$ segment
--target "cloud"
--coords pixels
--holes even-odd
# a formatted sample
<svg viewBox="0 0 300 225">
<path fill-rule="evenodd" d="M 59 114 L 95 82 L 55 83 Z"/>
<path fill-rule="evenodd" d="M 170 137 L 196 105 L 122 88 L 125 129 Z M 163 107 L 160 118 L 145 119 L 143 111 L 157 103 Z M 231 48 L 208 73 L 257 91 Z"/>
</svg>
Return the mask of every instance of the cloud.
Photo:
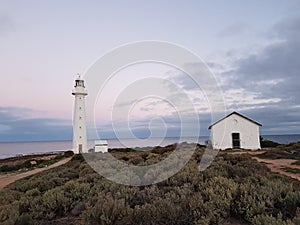
<svg viewBox="0 0 300 225">
<path fill-rule="evenodd" d="M 246 23 L 238 22 L 240 23 L 235 23 L 218 32 L 217 35 L 218 36 L 224 38 L 224 37 L 228 37 L 240 35 L 248 32 L 249 28 L 249 27 Z"/>
<path fill-rule="evenodd" d="M 300 17 L 283 21 L 274 26 L 272 32 L 274 37 L 280 38 L 280 40 L 262 49 L 259 53 L 248 56 L 236 62 L 237 69 L 234 72 L 237 78 L 236 81 L 239 82 L 242 87 L 262 92 L 266 96 L 270 97 L 270 96 L 289 100 L 289 103 L 299 103 L 299 98 L 298 97 L 300 85 L 300 65 L 299 61 L 300 57 Z"/>
<path fill-rule="evenodd" d="M 53 140 L 71 140 L 72 136 L 72 122 L 68 120 L 59 119 L 51 118 L 32 118 L 28 117 L 29 112 L 35 112 L 34 110 L 25 108 L 11 107 L 0 107 L 0 142 L 21 141 L 30 141 Z"/>
<path fill-rule="evenodd" d="M 290 39 L 299 40 L 300 38 L 300 32 L 299 27 L 300 21 L 300 17 L 291 17 L 293 18 L 288 18 L 282 21 L 281 21 L 274 26 L 271 32 L 271 36 L 281 39 L 287 39 L 292 40 Z"/>
<path fill-rule="evenodd" d="M 263 131 L 267 133 L 299 133 L 300 117 L 299 110 L 295 106 L 300 105 L 299 93 L 300 87 L 300 18 L 289 18 L 275 25 L 270 31 L 273 43 L 266 46 L 258 52 L 254 54 L 246 55 L 242 58 L 236 61 L 232 67 L 235 68 L 218 76 L 225 76 L 230 75 L 230 83 L 225 87 L 223 87 L 225 98 L 228 103 L 229 109 L 235 110 L 239 109 L 254 116 L 264 124 Z"/>
<path fill-rule="evenodd" d="M 239 56 L 227 54 L 232 59 L 227 59 L 228 65 L 222 65 L 217 62 L 209 62 L 208 65 L 215 74 L 223 93 L 224 98 L 229 112 L 236 110 L 251 116 L 256 120 L 264 124 L 262 129 L 263 133 L 275 134 L 286 133 L 299 133 L 300 117 L 299 109 L 300 101 L 299 95 L 300 85 L 300 17 L 290 18 L 280 22 L 270 29 L 268 33 L 269 44 L 263 47 L 258 51 L 254 53 L 246 53 L 241 58 L 241 53 L 236 53 Z M 196 97 L 200 88 L 188 77 L 182 74 L 178 74 L 172 77 L 173 81 L 189 92 L 194 94 L 195 102 L 202 104 L 204 100 Z"/>
<path fill-rule="evenodd" d="M 257 108 L 241 111 L 242 113 L 259 122 L 263 125 L 261 129 L 263 134 L 295 134 L 299 133 L 300 122 L 299 117 L 300 119 L 300 113 L 299 109 L 291 109 L 287 110 L 287 109 L 278 105 L 274 105 L 269 107 L 258 109 Z"/>
<path fill-rule="evenodd" d="M 128 138 L 128 133 L 131 132 L 138 138 L 147 138 L 151 133 L 155 137 L 180 137 L 182 129 L 184 129 L 185 136 L 194 137 L 199 131 L 201 136 L 208 136 L 209 132 L 208 128 L 212 123 L 211 113 L 202 113 L 198 115 L 198 120 L 200 125 L 195 124 L 195 114 L 189 113 L 180 114 L 174 111 L 171 115 L 159 115 L 157 111 L 157 113 L 149 116 L 137 119 L 138 118 L 133 118 L 129 120 L 129 124 L 127 121 L 115 121 L 113 128 L 111 123 L 98 123 L 97 125 L 98 135 L 102 138 L 116 138 L 116 133 L 118 133 L 121 138 Z"/>
<path fill-rule="evenodd" d="M 299 96 L 300 84 L 300 18 L 289 18 L 275 25 L 269 32 L 270 44 L 262 48 L 258 52 L 251 54 L 246 54 L 228 65 L 222 65 L 217 62 L 208 63 L 211 69 L 215 72 L 223 93 L 229 111 L 237 110 L 255 120 L 263 124 L 262 133 L 266 134 L 295 133 L 300 133 L 300 100 Z M 1 107 L 0 112 L 0 141 L 47 140 L 72 139 L 71 121 L 51 118 L 29 118 L 35 110 L 20 108 L 9 108 Z M 135 118 L 132 124 L 133 131 L 141 137 L 150 135 L 148 126 L 150 118 L 161 113 L 164 120 L 168 127 L 166 136 L 177 136 L 180 132 L 181 124 L 174 112 L 170 110 L 163 114 L 161 108 L 166 106 L 159 100 L 153 99 L 140 108 L 144 113 L 144 117 Z M 212 122 L 208 111 L 209 107 L 204 103 L 205 99 L 201 97 L 201 90 L 195 82 L 186 75 L 178 74 L 170 74 L 171 81 L 180 86 L 192 99 L 199 112 L 201 131 L 202 136 L 208 134 L 207 128 Z M 179 103 L 185 101 L 185 96 L 176 89 L 172 90 L 164 88 L 164 93 L 172 102 Z M 107 138 L 114 138 L 114 131 L 110 124 L 100 124 L 100 137 Z M 136 102 L 131 98 L 123 98 L 128 101 L 122 101 L 116 104 L 116 108 L 123 108 Z M 194 70 L 200 76 L 204 68 L 191 64 L 189 68 Z M 124 123 L 118 123 L 118 128 L 122 130 L 128 121 L 121 121 Z M 160 129 L 158 123 L 153 125 L 152 129 Z M 201 78 L 202 84 L 206 86 L 205 77 Z M 245 32 L 239 29 L 236 25 L 236 32 Z M 187 113 L 191 109 L 185 109 Z"/>
</svg>

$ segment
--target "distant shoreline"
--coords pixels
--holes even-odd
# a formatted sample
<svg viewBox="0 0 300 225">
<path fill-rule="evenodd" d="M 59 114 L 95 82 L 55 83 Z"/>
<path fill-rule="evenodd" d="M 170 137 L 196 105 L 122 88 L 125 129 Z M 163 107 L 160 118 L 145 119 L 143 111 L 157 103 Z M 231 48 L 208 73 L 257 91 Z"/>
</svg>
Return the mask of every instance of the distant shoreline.
<svg viewBox="0 0 300 225">
<path fill-rule="evenodd" d="M 20 141 L 0 141 L 0 144 L 11 143 L 32 143 L 49 142 L 69 142 L 73 140 L 71 139 L 67 139 L 69 140 L 36 140 L 28 141 L 30 140 Z M 273 136 L 295 136 L 299 135 L 300 137 L 300 133 L 296 133 L 294 134 L 262 134 L 260 135 L 264 137 Z M 116 140 L 119 138 L 102 138 L 105 140 Z M 198 138 L 207 138 L 211 137 L 208 135 L 204 135 L 206 136 L 201 136 Z M 122 140 L 130 140 L 130 138 L 122 138 Z M 191 136 L 186 136 L 188 137 L 183 137 L 186 138 L 195 138 Z M 178 137 L 165 137 L 168 138 L 180 138 Z M 155 138 L 165 138 L 163 137 L 152 137 Z M 142 139 L 147 139 L 145 138 L 139 138 Z M 93 140 L 88 140 L 91 141 Z"/>
<path fill-rule="evenodd" d="M 53 140 L 50 141 L 37 141 L 15 142 L 0 142 L 0 159 L 5 159 L 15 157 L 29 155 L 36 155 L 53 154 L 70 150 L 72 149 L 72 140 L 59 140 L 57 141 Z M 149 146 L 165 146 L 171 144 L 185 141 L 189 143 L 194 142 L 195 144 L 195 138 L 191 138 L 187 137 L 183 138 L 173 137 L 166 137 L 161 143 L 159 138 L 153 138 L 147 142 L 144 142 Z M 285 134 L 281 135 L 261 135 L 266 140 L 270 140 L 282 144 L 286 144 L 300 141 L 300 134 Z M 138 146 L 138 145 L 135 139 L 120 139 L 122 140 L 114 139 L 105 139 L 108 140 L 108 146 L 110 149 L 115 148 L 122 148 L 127 147 L 131 148 L 140 147 L 145 147 L 147 146 Z M 201 136 L 197 139 L 199 144 L 205 144 L 205 141 L 209 139 L 209 136 Z M 93 147 L 94 143 L 93 141 L 88 141 L 88 147 L 91 148 Z"/>
<path fill-rule="evenodd" d="M 41 153 L 36 153 L 20 155 L 16 155 L 11 157 L 5 158 L 0 158 L 0 166 L 1 164 L 1 163 L 9 161 L 15 161 L 21 159 L 29 159 L 39 157 L 51 156 L 61 154 L 59 153 L 67 152 L 63 150 L 64 151 L 57 151 Z"/>
</svg>

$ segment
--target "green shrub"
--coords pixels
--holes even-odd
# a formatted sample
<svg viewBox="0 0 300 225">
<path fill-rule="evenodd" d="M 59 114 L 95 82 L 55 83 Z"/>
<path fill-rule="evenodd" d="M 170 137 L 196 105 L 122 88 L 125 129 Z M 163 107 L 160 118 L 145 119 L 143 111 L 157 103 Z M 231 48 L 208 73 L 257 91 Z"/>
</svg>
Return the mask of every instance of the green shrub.
<svg viewBox="0 0 300 225">
<path fill-rule="evenodd" d="M 235 198 L 233 202 L 232 209 L 233 213 L 242 217 L 249 221 L 251 221 L 256 216 L 263 214 L 264 212 L 268 212 L 272 214 L 282 213 L 285 219 L 291 218 L 295 216 L 297 205 L 300 204 L 299 197 L 299 192 L 294 191 L 291 184 L 287 183 L 283 183 L 279 180 L 269 180 L 264 177 L 257 176 L 256 178 L 252 177 L 245 179 L 243 183 L 239 186 Z"/>
<path fill-rule="evenodd" d="M 294 162 L 293 161 L 292 165 L 300 165 L 300 160 L 298 160 Z"/>
<path fill-rule="evenodd" d="M 113 149 L 108 149 L 108 152 L 112 153 L 125 152 L 123 153 L 130 152 L 135 152 L 135 150 L 131 148 L 117 148 Z"/>
<path fill-rule="evenodd" d="M 160 154 L 167 153 L 171 152 L 175 150 L 177 146 L 177 144 L 172 144 L 174 145 L 170 145 L 163 147 L 158 146 L 153 148 L 153 150 L 151 150 L 151 153 Z"/>
<path fill-rule="evenodd" d="M 90 188 L 89 184 L 82 184 L 75 181 L 70 181 L 64 185 L 50 190 L 46 192 L 41 196 L 35 199 L 30 205 L 31 210 L 33 215 L 35 219 L 41 219 L 45 218 L 50 220 L 59 217 L 63 216 L 70 212 L 81 202 L 87 198 Z"/>
<path fill-rule="evenodd" d="M 65 157 L 64 154 L 60 153 L 61 154 L 57 154 L 54 158 L 53 160 L 57 161 L 63 159 Z"/>
<path fill-rule="evenodd" d="M 7 205 L 0 205 L 0 224 L 5 225 L 14 225 L 17 220 L 19 216 L 19 205 L 17 201 L 16 201 L 12 203 Z"/>
<path fill-rule="evenodd" d="M 24 214 L 20 216 L 15 223 L 15 225 L 31 225 L 32 223 L 32 219 L 28 214 Z"/>
<path fill-rule="evenodd" d="M 84 211 L 82 216 L 84 224 L 89 225 L 108 225 L 112 224 L 116 225 L 121 224 L 127 224 L 123 222 L 122 222 L 129 214 L 131 210 L 131 208 L 125 203 L 124 199 L 115 199 L 111 194 L 111 193 L 105 195 L 101 193 L 99 193 L 98 197 L 94 200 L 93 200 L 87 205 L 87 209 Z"/>
<path fill-rule="evenodd" d="M 7 172 L 16 171 L 20 169 L 20 166 L 18 165 L 4 165 L 0 167 L 0 172 Z"/>
<path fill-rule="evenodd" d="M 83 158 L 82 154 L 74 154 L 71 160 L 72 161 L 84 161 L 84 156 Z"/>
<path fill-rule="evenodd" d="M 0 191 L 0 224 L 42 224 L 46 225 L 55 224 L 80 224 L 78 220 L 82 219 L 81 224 L 116 224 L 149 225 L 158 224 L 195 225 L 214 225 L 230 223 L 233 218 L 253 224 L 292 224 L 299 224 L 300 212 L 296 210 L 300 207 L 300 183 L 285 176 L 272 173 L 265 165 L 257 162 L 248 155 L 231 155 L 220 151 L 211 165 L 205 171 L 199 171 L 198 165 L 205 150 L 197 145 L 194 155 L 187 164 L 175 175 L 164 181 L 154 185 L 135 187 L 121 185 L 110 181 L 98 174 L 86 163 L 81 155 L 74 155 L 71 161 L 62 166 L 19 180 Z M 139 151 L 135 152 L 113 152 L 114 157 L 120 159 L 126 157 L 127 161 L 135 164 L 144 165 L 160 161 L 168 156 L 174 149 L 172 145 L 165 148 L 155 148 L 156 153 Z M 277 157 L 294 156 L 298 154 L 295 145 L 291 145 L 289 151 L 281 146 L 271 151 Z M 147 173 L 137 170 L 129 179 L 143 179 L 147 177 L 154 180 L 161 175 L 158 170 L 152 170 Z M 119 171 L 116 176 L 122 178 L 127 175 L 123 171 Z M 173 164 L 165 164 L 163 169 L 172 170 Z M 88 154 L 84 157 L 97 158 L 99 154 Z M 189 150 L 193 145 L 181 144 Z M 178 158 L 184 157 L 178 154 Z"/>
<path fill-rule="evenodd" d="M 66 158 L 70 157 L 74 155 L 74 152 L 72 151 L 65 151 L 63 154 L 64 157 Z"/>
<path fill-rule="evenodd" d="M 131 160 L 130 158 L 129 163 L 133 164 L 134 165 L 138 165 L 143 162 L 144 162 L 144 160 L 141 156 L 137 156 L 135 157 L 131 157 Z"/>
<path fill-rule="evenodd" d="M 300 169 L 287 167 L 284 167 L 283 170 L 287 172 L 296 174 L 300 174 Z"/>
<path fill-rule="evenodd" d="M 209 208 L 209 217 L 212 224 L 222 224 L 226 218 L 230 217 L 231 206 L 233 199 L 237 189 L 237 184 L 232 180 L 227 178 L 221 177 L 215 177 L 201 184 L 204 185 L 200 188 L 205 205 Z"/>
<path fill-rule="evenodd" d="M 261 135 L 260 138 L 260 143 L 262 148 L 271 147 L 276 147 L 280 145 L 279 143 L 269 140 L 264 140 L 264 139 Z"/>
<path fill-rule="evenodd" d="M 294 225 L 294 223 L 289 220 L 285 221 L 282 218 L 281 214 L 279 214 L 277 218 L 270 215 L 259 215 L 254 217 L 253 222 L 254 225 Z"/>
<path fill-rule="evenodd" d="M 152 200 L 148 203 L 141 205 L 136 206 L 132 212 L 131 217 L 130 224 L 141 224 L 142 220 L 144 225 L 157 224 L 182 225 L 191 224 L 194 222 L 193 210 L 191 210 L 190 202 L 192 194 L 188 188 L 184 188 L 182 189 L 177 189 L 166 193 L 160 197 L 152 196 Z"/>
</svg>

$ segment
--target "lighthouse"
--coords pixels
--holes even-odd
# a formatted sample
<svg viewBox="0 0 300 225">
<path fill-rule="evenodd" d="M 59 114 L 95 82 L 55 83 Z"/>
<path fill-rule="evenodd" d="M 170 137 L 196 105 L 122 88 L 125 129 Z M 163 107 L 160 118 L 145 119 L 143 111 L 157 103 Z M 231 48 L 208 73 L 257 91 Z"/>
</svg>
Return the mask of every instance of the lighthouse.
<svg viewBox="0 0 300 225">
<path fill-rule="evenodd" d="M 87 92 L 85 88 L 84 81 L 80 76 L 78 73 L 75 81 L 75 85 L 73 90 L 71 94 L 75 96 L 73 115 L 73 151 L 75 154 L 82 153 L 86 153 L 88 152 L 87 145 L 86 122 L 85 103 L 85 97 L 87 94 Z"/>
</svg>

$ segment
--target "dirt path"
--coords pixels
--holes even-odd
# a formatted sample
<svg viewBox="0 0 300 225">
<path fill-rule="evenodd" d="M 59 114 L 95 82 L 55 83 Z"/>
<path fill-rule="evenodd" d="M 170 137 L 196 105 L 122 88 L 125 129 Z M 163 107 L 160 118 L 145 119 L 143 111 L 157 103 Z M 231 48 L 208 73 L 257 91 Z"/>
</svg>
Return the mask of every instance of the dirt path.
<svg viewBox="0 0 300 225">
<path fill-rule="evenodd" d="M 244 154 L 255 155 L 259 155 L 264 153 L 267 151 L 238 151 L 236 152 L 231 152 L 228 154 L 237 155 Z"/>
<path fill-rule="evenodd" d="M 42 168 L 38 168 L 30 171 L 17 174 L 16 173 L 4 175 L 0 175 L 0 190 L 1 190 L 6 186 L 16 181 L 17 180 L 30 176 L 37 173 L 51 169 L 64 164 L 70 161 L 71 157 L 69 158 L 67 158 L 53 164 L 47 167 Z"/>
<path fill-rule="evenodd" d="M 300 181 L 300 173 L 296 174 L 284 171 L 283 169 L 285 168 L 289 168 L 300 169 L 300 166 L 298 165 L 291 165 L 298 160 L 286 159 L 273 159 L 275 160 L 269 159 L 265 159 L 256 157 L 254 156 L 259 155 L 264 153 L 267 151 L 251 151 L 253 152 L 246 151 L 244 152 L 240 151 L 238 152 L 228 153 L 231 154 L 249 154 L 253 156 L 252 158 L 258 161 L 259 162 L 266 163 L 266 166 L 273 172 L 281 174 L 296 179 Z"/>
<path fill-rule="evenodd" d="M 264 159 L 256 157 L 253 157 L 253 159 L 255 159 L 259 162 L 267 163 L 267 167 L 271 169 L 272 172 L 274 172 L 291 177 L 300 181 L 300 173 L 296 174 L 284 171 L 283 168 L 289 168 L 300 169 L 300 166 L 296 165 L 292 165 L 292 163 L 296 162 L 298 160 L 286 159 L 278 159 L 272 160 L 268 159 Z"/>
</svg>

